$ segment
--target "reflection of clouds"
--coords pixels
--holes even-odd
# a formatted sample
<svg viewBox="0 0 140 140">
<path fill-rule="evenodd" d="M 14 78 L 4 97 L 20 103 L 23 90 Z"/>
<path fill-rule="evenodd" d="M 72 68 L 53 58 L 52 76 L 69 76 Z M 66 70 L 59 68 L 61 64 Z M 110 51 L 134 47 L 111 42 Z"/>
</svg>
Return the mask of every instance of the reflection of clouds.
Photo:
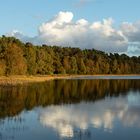
<svg viewBox="0 0 140 140">
<path fill-rule="evenodd" d="M 43 109 L 40 115 L 40 123 L 47 127 L 51 127 L 57 131 L 61 137 L 73 137 L 74 135 L 74 128 L 78 128 L 83 130 L 88 129 L 89 125 L 94 127 L 97 128 L 103 128 L 106 130 L 113 130 L 115 120 L 119 120 L 123 125 L 131 126 L 135 126 L 134 125 L 140 126 L 140 104 L 138 104 L 140 95 L 138 94 L 133 95 L 133 104 L 130 98 L 131 94 L 125 97 L 111 98 L 113 99 L 107 98 L 106 99 L 93 103 L 82 103 L 74 105 L 53 106 Z M 135 104 L 134 99 L 134 98 L 137 99 L 137 103 Z"/>
<path fill-rule="evenodd" d="M 71 118 L 71 114 L 69 113 L 71 113 L 69 109 L 67 111 L 66 108 L 56 107 L 51 107 L 41 113 L 40 120 L 43 125 L 52 127 L 62 135 L 60 136 L 67 137 L 73 137 L 73 130 L 72 125 L 73 125 L 71 121 L 70 123 Z"/>
<path fill-rule="evenodd" d="M 93 115 L 92 118 L 91 124 L 95 125 L 94 126 L 94 127 L 99 128 L 103 126 L 105 130 L 106 129 L 112 129 L 113 115 L 108 111 L 106 112 L 105 113 L 103 116 L 98 116 L 98 115 L 94 117 Z"/>
<path fill-rule="evenodd" d="M 128 110 L 124 112 L 122 116 L 120 118 L 125 126 L 129 126 L 136 125 L 140 126 L 140 107 L 136 108 L 138 107 L 131 107 L 129 108 L 128 109 Z"/>
<path fill-rule="evenodd" d="M 139 105 L 140 107 L 140 94 L 137 93 L 137 95 L 131 94 L 129 94 L 128 98 L 127 96 L 129 104 L 134 105 L 132 106 L 137 105 L 138 106 Z"/>
</svg>

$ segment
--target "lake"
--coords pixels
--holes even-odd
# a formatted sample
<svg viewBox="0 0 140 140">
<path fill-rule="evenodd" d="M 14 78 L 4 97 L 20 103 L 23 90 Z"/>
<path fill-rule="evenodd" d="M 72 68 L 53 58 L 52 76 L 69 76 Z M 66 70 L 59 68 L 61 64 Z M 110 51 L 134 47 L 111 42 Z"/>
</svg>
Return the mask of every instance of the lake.
<svg viewBox="0 0 140 140">
<path fill-rule="evenodd" d="M 82 78 L 76 78 L 56 80 L 40 83 L 12 86 L 0 86 L 0 140 L 126 140 L 140 140 L 140 76 L 129 76 L 123 77 L 119 76 L 99 77 L 94 77 L 86 76 Z"/>
</svg>

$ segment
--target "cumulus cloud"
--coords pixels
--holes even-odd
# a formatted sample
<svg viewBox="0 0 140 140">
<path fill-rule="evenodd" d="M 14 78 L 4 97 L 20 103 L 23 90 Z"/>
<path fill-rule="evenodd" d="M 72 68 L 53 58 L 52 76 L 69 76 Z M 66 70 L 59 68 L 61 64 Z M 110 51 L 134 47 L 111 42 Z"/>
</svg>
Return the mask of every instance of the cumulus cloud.
<svg viewBox="0 0 140 140">
<path fill-rule="evenodd" d="M 140 42 L 130 42 L 127 50 L 127 54 L 131 55 L 129 56 L 135 56 L 133 55 L 137 56 L 140 56 Z"/>
<path fill-rule="evenodd" d="M 131 49 L 132 51 L 134 47 L 132 45 L 128 45 L 134 42 L 140 42 L 140 22 L 134 23 L 129 23 L 125 22 L 121 24 L 120 28 L 116 29 L 113 25 L 114 22 L 112 18 L 104 19 L 102 20 L 104 21 L 97 21 L 92 23 L 88 21 L 85 19 L 80 19 L 76 21 L 72 21 L 74 16 L 72 12 L 59 12 L 55 17 L 41 25 L 38 30 L 38 35 L 34 37 L 30 38 L 21 34 L 20 32 L 13 32 L 12 35 L 24 41 L 29 41 L 35 44 L 42 44 L 55 45 L 64 46 L 79 47 L 83 49 L 86 48 L 90 49 L 93 48 L 104 51 L 109 52 L 126 52 L 130 52 Z M 127 46 L 131 47 L 132 49 L 129 48 L 129 51 Z M 136 48 L 139 50 L 139 47 Z"/>
<path fill-rule="evenodd" d="M 127 53 L 131 55 L 140 55 L 140 21 L 134 23 L 130 23 L 126 22 L 122 23 L 121 28 L 122 31 L 124 35 L 125 35 L 129 42 Z"/>
<path fill-rule="evenodd" d="M 6 36 L 12 36 L 17 38 L 18 39 L 22 40 L 24 42 L 34 42 L 35 36 L 34 38 L 32 37 L 27 36 L 25 35 L 21 32 L 17 30 L 13 30 L 12 32 L 6 34 Z"/>
<path fill-rule="evenodd" d="M 140 20 L 139 22 L 131 23 L 126 22 L 122 23 L 121 28 L 122 31 L 124 35 L 128 38 L 129 42 L 140 42 Z"/>
<path fill-rule="evenodd" d="M 68 46 L 79 47 L 83 49 L 86 48 L 95 48 L 100 50 L 109 51 L 124 51 L 127 49 L 126 44 L 127 42 L 125 38 L 120 31 L 115 30 L 112 25 L 114 21 L 110 18 L 108 19 L 104 19 L 103 22 L 98 22 L 90 23 L 86 20 L 85 19 L 81 19 L 75 22 L 72 21 L 74 15 L 70 12 L 60 12 L 57 16 L 50 21 L 47 22 L 42 24 L 39 28 L 39 35 L 41 42 L 51 45 L 57 45 Z"/>
<path fill-rule="evenodd" d="M 137 94 L 130 94 L 125 97 L 121 97 L 109 99 L 102 100 L 94 103 L 82 103 L 73 105 L 57 106 L 52 106 L 42 110 L 40 114 L 40 120 L 41 124 L 47 127 L 51 127 L 58 132 L 61 137 L 74 137 L 74 132 L 75 128 L 79 129 L 82 131 L 88 130 L 88 128 L 92 126 L 93 127 L 102 129 L 102 128 L 106 131 L 112 131 L 115 126 L 115 120 L 119 120 L 119 123 L 123 125 L 124 126 L 136 126 L 140 127 L 140 97 L 139 93 L 135 93 Z"/>
</svg>

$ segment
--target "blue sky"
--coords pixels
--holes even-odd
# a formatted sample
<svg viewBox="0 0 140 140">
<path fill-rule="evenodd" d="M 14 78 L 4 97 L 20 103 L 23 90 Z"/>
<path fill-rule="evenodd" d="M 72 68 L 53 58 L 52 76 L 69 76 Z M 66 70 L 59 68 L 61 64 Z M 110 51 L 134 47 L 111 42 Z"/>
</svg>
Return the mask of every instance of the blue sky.
<svg viewBox="0 0 140 140">
<path fill-rule="evenodd" d="M 84 40 L 88 39 L 90 34 L 94 37 L 88 41 L 89 43 L 82 42 L 86 47 L 90 46 L 96 49 L 100 49 L 104 51 L 119 52 L 124 52 L 128 53 L 128 50 L 130 55 L 139 55 L 140 53 L 140 7 L 140 0 L 0 0 L 0 35 L 10 33 L 14 30 L 17 30 L 16 34 L 10 34 L 24 41 L 30 41 L 34 42 L 38 44 L 45 43 L 52 45 L 69 45 L 74 46 L 81 47 L 79 43 L 75 44 L 74 41 L 77 42 L 83 37 L 83 41 Z M 90 24 L 82 35 L 80 34 L 75 37 L 69 39 L 68 35 L 74 36 L 78 30 L 74 32 L 70 31 L 71 28 L 76 29 L 77 21 L 79 25 L 79 30 L 84 28 L 83 21 L 78 22 L 81 18 L 89 22 Z M 62 26 L 62 22 L 64 30 L 56 29 L 56 26 L 53 26 L 53 22 Z M 65 21 L 61 21 L 57 20 L 63 18 L 69 18 L 69 22 L 65 26 Z M 63 34 L 64 38 L 60 37 L 59 38 L 58 33 L 62 34 L 67 32 L 69 34 Z M 71 26 L 71 22 L 73 22 L 75 26 Z M 53 40 L 49 37 L 57 37 Z M 92 27 L 92 33 L 89 31 Z M 131 44 L 131 48 L 128 47 L 130 43 Z M 51 27 L 50 31 L 47 27 Z M 73 18 L 71 20 L 71 13 Z M 67 25 L 69 28 L 69 30 L 67 30 Z M 57 30 L 59 32 L 53 33 Z M 24 36 L 20 34 L 22 32 Z M 103 42 L 102 44 L 99 42 Z M 114 48 L 110 47 L 114 46 Z M 70 13 L 66 12 L 72 12 Z"/>
<path fill-rule="evenodd" d="M 112 17 L 115 21 L 116 25 L 119 25 L 120 22 L 125 21 L 132 22 L 136 21 L 140 19 L 140 0 L 87 0 L 87 2 L 80 2 L 83 4 L 79 4 L 79 0 L 0 0 L 0 18 L 1 16 L 0 25 L 0 34 L 4 34 L 11 31 L 11 30 L 16 29 L 20 30 L 26 34 L 32 35 L 36 34 L 38 26 L 43 22 L 44 22 L 50 19 L 60 11 L 69 11 L 73 12 L 74 16 L 74 20 L 81 18 L 85 18 L 89 21 L 94 21 L 101 20 L 104 18 Z"/>
</svg>

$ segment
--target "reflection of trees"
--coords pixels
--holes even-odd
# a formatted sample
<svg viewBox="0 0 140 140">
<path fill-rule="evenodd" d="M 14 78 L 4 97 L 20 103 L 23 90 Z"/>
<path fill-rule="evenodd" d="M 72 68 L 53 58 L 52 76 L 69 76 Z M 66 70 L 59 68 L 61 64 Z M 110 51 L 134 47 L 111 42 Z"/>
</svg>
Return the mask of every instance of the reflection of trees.
<svg viewBox="0 0 140 140">
<path fill-rule="evenodd" d="M 95 101 L 103 98 L 106 96 L 119 96 L 119 94 L 125 95 L 128 91 L 133 90 L 139 90 L 140 92 L 140 80 L 54 80 L 56 81 L 52 81 L 44 83 L 31 84 L 24 86 L 16 86 L 0 87 L 0 117 L 2 118 L 8 116 L 14 116 L 19 113 L 24 109 L 30 110 L 31 109 L 36 106 L 46 106 L 51 104 L 72 103 L 77 103 L 81 101 L 81 100 L 88 101 Z"/>
</svg>

